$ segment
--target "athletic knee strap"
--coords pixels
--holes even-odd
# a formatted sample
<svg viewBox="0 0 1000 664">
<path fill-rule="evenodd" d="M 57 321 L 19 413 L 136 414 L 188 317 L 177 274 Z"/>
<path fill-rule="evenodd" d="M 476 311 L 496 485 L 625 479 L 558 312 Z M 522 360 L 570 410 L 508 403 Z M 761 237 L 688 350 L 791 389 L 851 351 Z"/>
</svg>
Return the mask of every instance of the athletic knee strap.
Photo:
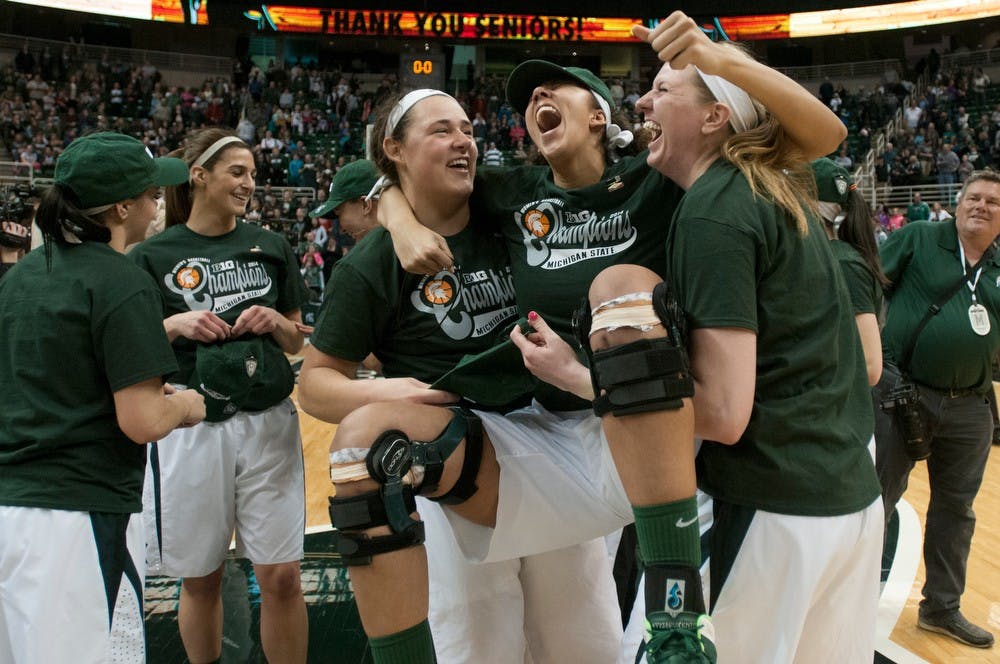
<svg viewBox="0 0 1000 664">
<path fill-rule="evenodd" d="M 483 444 L 483 432 L 481 419 L 465 409 L 458 409 L 455 416 L 465 418 L 465 454 L 460 475 L 450 491 L 441 496 L 427 498 L 430 500 L 444 504 L 453 505 L 460 504 L 466 501 L 474 495 L 478 489 L 475 481 L 481 464 Z"/>
<path fill-rule="evenodd" d="M 682 407 L 682 399 L 693 395 L 693 380 L 690 374 L 686 354 L 667 338 L 639 340 L 610 349 L 593 352 L 591 372 L 597 395 L 593 403 L 595 413 L 600 417 L 609 412 L 617 416 L 657 410 L 672 410 Z"/>
<path fill-rule="evenodd" d="M 410 518 L 409 514 L 416 511 L 415 498 L 411 487 L 394 482 L 376 490 L 345 498 L 330 497 L 329 502 L 329 512 L 334 530 L 334 548 L 343 558 L 347 565 L 370 565 L 371 556 L 419 545 L 424 541 L 424 524 Z M 387 524 L 393 532 L 389 535 L 372 537 L 361 531 Z"/>
<path fill-rule="evenodd" d="M 609 349 L 593 351 L 589 343 L 592 319 L 589 302 L 585 301 L 574 317 L 574 328 L 577 339 L 588 356 L 593 387 L 596 397 L 592 404 L 598 417 L 610 412 L 616 416 L 658 410 L 681 408 L 682 399 L 693 395 L 693 383 L 684 342 L 684 316 L 665 283 L 660 282 L 652 292 L 652 307 L 667 332 L 667 337 L 642 339 Z"/>
</svg>

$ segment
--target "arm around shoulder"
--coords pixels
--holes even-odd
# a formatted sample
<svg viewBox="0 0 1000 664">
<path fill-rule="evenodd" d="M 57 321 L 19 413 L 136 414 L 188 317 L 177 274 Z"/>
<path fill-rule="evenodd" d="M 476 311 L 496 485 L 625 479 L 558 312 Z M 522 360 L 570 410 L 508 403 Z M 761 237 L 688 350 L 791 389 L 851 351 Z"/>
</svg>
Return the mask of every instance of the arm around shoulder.
<svg viewBox="0 0 1000 664">
<path fill-rule="evenodd" d="M 454 259 L 446 241 L 442 236 L 423 225 L 415 216 L 409 202 L 398 187 L 391 187 L 382 193 L 377 211 L 377 220 L 390 234 L 395 252 L 405 271 L 417 274 L 433 274 L 453 267 Z"/>
</svg>

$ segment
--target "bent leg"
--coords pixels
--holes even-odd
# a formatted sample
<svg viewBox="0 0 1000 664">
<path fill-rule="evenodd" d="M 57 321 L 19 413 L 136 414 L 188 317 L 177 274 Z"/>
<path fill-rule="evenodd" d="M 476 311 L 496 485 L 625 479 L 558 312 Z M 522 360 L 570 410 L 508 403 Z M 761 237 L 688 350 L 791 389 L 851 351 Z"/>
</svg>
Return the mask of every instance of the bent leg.
<svg viewBox="0 0 1000 664">
<path fill-rule="evenodd" d="M 696 489 L 694 462 L 694 424 L 692 403 L 688 397 L 680 407 L 624 415 L 606 414 L 601 420 L 627 494 L 633 506 L 645 506 L 694 497 Z M 589 300 L 592 308 L 630 293 L 651 292 L 662 280 L 654 272 L 638 266 L 622 265 L 609 268 L 600 273 L 591 286 Z M 642 339 L 664 338 L 668 334 L 661 323 L 645 329 L 623 326 L 612 329 L 594 329 L 589 338 L 594 351 L 617 347 Z M 697 536 L 697 525 L 691 529 Z"/>
<path fill-rule="evenodd" d="M 693 405 L 685 350 L 674 332 L 680 321 L 672 320 L 670 308 L 654 306 L 654 290 L 662 280 L 652 271 L 638 266 L 622 265 L 606 269 L 596 278 L 590 289 L 589 302 L 594 318 L 589 337 L 598 391 L 610 382 L 603 377 L 617 373 L 617 366 L 602 371 L 600 352 L 609 348 L 624 353 L 632 349 L 645 354 L 616 361 L 633 365 L 644 361 L 649 365 L 648 376 L 628 376 L 637 386 L 627 385 L 617 403 L 628 403 L 602 415 L 602 424 L 624 487 L 633 508 L 641 558 L 644 564 L 646 611 L 654 628 L 676 624 L 682 611 L 693 619 L 705 612 L 698 569 L 701 559 L 696 490 Z M 660 341 L 655 346 L 641 343 L 650 340 Z M 629 407 L 629 403 L 640 403 L 638 408 Z"/>
<path fill-rule="evenodd" d="M 427 626 L 428 602 L 428 566 L 421 534 L 418 540 L 400 544 L 398 548 L 371 556 L 369 564 L 352 565 L 350 572 L 356 600 L 365 630 L 372 640 L 373 655 L 378 663 L 381 652 L 404 649 L 433 662 L 433 646 Z M 366 406 L 351 413 L 339 426 L 331 448 L 334 452 L 368 447 L 384 433 L 391 430 L 402 432 L 411 441 L 432 441 L 438 438 L 454 419 L 454 413 L 447 409 L 415 404 L 381 403 Z M 477 491 L 463 503 L 448 507 L 473 522 L 490 525 L 495 522 L 499 470 L 490 444 L 484 439 L 480 467 L 476 476 Z M 437 487 L 425 495 L 431 498 L 448 494 L 462 475 L 466 448 L 464 438 L 445 461 Z M 349 481 L 335 482 L 337 500 L 369 496 L 379 493 L 380 483 L 370 477 L 362 477 Z M 381 525 L 350 534 L 378 538 L 395 534 L 390 525 Z M 413 472 L 406 472 L 405 483 L 416 484 L 415 491 L 420 491 L 420 482 Z M 409 519 L 419 519 L 415 511 L 409 508 Z M 386 506 L 386 511 L 399 510 L 398 504 L 394 507 Z"/>
</svg>

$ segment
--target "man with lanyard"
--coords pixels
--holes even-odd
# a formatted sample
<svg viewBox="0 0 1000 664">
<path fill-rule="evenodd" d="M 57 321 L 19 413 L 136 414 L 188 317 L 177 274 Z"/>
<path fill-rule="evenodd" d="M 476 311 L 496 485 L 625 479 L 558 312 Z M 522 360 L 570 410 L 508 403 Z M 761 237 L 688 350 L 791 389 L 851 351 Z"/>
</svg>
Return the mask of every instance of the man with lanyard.
<svg viewBox="0 0 1000 664">
<path fill-rule="evenodd" d="M 993 646 L 994 635 L 968 621 L 959 610 L 975 521 L 972 505 L 982 480 L 990 448 L 993 420 L 986 396 L 992 388 L 991 361 L 1000 348 L 1000 260 L 994 254 L 994 244 L 1000 230 L 1000 174 L 982 170 L 970 176 L 960 192 L 955 219 L 933 224 L 910 224 L 890 236 L 880 249 L 885 273 L 892 283 L 883 340 L 886 368 L 875 392 L 877 467 L 882 484 L 887 518 L 905 491 L 909 472 L 918 460 L 926 459 L 931 492 L 926 521 L 924 548 L 926 577 L 917 626 L 947 635 L 967 645 L 984 648 Z"/>
</svg>

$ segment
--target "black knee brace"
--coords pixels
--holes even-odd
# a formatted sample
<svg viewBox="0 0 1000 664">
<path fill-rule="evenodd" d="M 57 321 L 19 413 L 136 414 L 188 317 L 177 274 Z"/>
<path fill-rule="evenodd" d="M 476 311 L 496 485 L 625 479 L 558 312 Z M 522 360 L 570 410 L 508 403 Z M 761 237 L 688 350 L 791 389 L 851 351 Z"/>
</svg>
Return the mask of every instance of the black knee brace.
<svg viewBox="0 0 1000 664">
<path fill-rule="evenodd" d="M 452 489 L 444 495 L 433 499 L 446 504 L 458 504 L 470 498 L 478 489 L 475 482 L 481 460 L 482 446 L 482 428 L 479 419 L 466 411 L 454 409 L 454 415 L 446 428 L 435 440 L 428 442 L 411 441 L 402 431 L 390 430 L 380 435 L 370 448 L 365 460 L 369 475 L 380 484 L 380 489 L 348 498 L 331 497 L 328 502 L 331 521 L 335 528 L 335 547 L 349 565 L 370 564 L 372 556 L 421 544 L 424 540 L 424 525 L 409 517 L 416 509 L 414 494 L 435 491 L 443 472 L 445 460 L 450 456 L 464 437 L 466 441 L 465 457 L 460 475 Z M 423 481 L 416 491 L 402 480 L 413 466 L 423 469 Z M 361 531 L 388 524 L 393 534 L 371 538 Z"/>
<path fill-rule="evenodd" d="M 659 410 L 673 410 L 682 407 L 682 399 L 693 396 L 693 384 L 684 336 L 684 316 L 664 281 L 652 291 L 652 304 L 667 333 L 667 337 L 643 339 L 604 350 L 593 351 L 589 342 L 592 319 L 589 301 L 585 299 L 573 319 L 574 330 L 578 341 L 588 357 L 595 398 L 592 404 L 596 415 L 601 416 L 609 412 L 616 416 Z"/>
</svg>

